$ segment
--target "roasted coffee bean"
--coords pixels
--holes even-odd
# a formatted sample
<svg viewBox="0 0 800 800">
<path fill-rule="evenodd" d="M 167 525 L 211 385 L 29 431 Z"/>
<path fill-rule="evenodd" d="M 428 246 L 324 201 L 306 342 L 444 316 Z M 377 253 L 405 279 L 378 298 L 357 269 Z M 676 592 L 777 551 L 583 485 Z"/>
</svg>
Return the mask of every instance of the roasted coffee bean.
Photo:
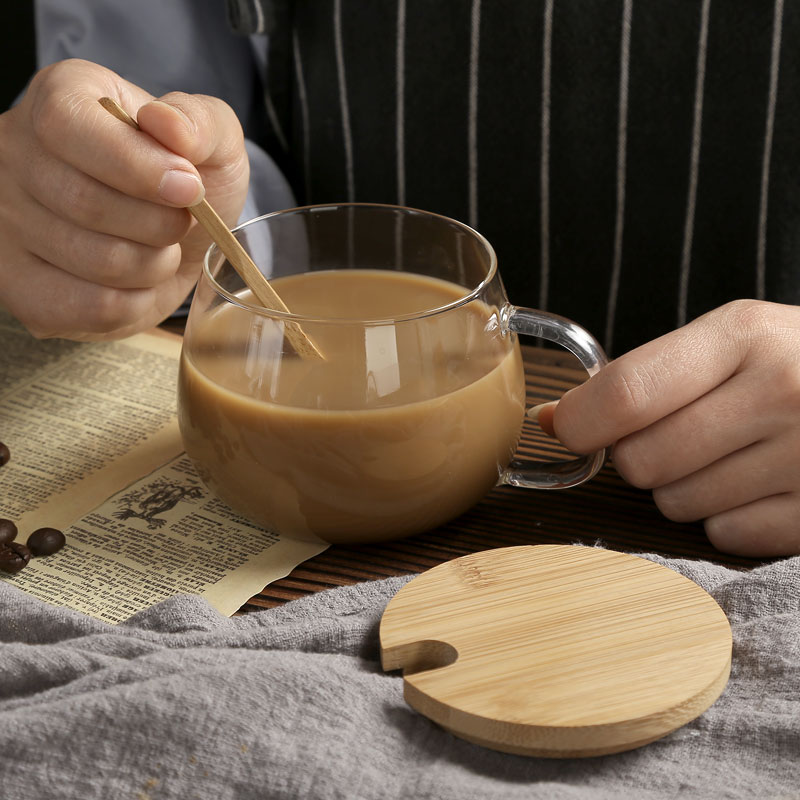
<svg viewBox="0 0 800 800">
<path fill-rule="evenodd" d="M 63 547 L 66 540 L 64 535 L 60 530 L 49 527 L 43 527 L 34 531 L 27 540 L 27 546 L 34 556 L 45 556 L 52 555 Z"/>
<path fill-rule="evenodd" d="M 9 461 L 10 457 L 10 451 L 8 447 L 4 443 L 0 442 L 0 466 L 4 465 Z"/>
<path fill-rule="evenodd" d="M 7 573 L 12 574 L 19 572 L 29 563 L 31 556 L 31 552 L 25 545 L 15 542 L 11 542 L 6 544 L 0 545 L 0 570 Z"/>
<path fill-rule="evenodd" d="M 0 521 L 0 545 L 9 543 L 15 539 L 18 532 L 17 527 L 13 521 L 9 519 L 2 518 Z"/>
</svg>

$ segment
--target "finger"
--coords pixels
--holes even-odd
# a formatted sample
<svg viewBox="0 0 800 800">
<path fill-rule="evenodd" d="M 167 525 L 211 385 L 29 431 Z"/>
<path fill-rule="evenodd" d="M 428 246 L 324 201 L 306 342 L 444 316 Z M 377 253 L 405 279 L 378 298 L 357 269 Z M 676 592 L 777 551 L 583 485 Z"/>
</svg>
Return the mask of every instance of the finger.
<svg viewBox="0 0 800 800">
<path fill-rule="evenodd" d="M 150 288 L 162 284 L 175 274 L 180 264 L 182 255 L 180 246 L 176 244 L 166 247 L 152 247 L 123 238 L 80 228 L 60 218 L 36 202 L 26 204 L 24 225 L 18 226 L 19 236 L 24 247 L 43 261 L 53 264 L 79 278 L 104 286 L 115 288 Z"/>
<path fill-rule="evenodd" d="M 39 82 L 32 111 L 32 122 L 35 136 L 45 149 L 82 172 L 128 195 L 153 202 L 161 202 L 183 207 L 199 202 L 203 198 L 204 190 L 197 170 L 188 160 L 171 151 L 149 136 L 144 135 L 114 117 L 99 104 L 95 91 L 112 96 L 134 118 L 139 106 L 152 98 L 107 70 L 104 81 L 99 80 L 96 66 L 93 70 L 86 69 L 88 83 L 84 87 L 79 81 L 82 67 L 74 62 L 62 62 L 53 66 Z"/>
<path fill-rule="evenodd" d="M 738 372 L 719 387 L 643 429 L 622 438 L 613 448 L 613 458 L 616 469 L 626 481 L 640 488 L 652 488 L 665 485 L 697 471 L 727 455 L 768 437 L 786 422 L 779 416 L 773 393 L 766 396 L 759 388 L 767 378 Z"/>
<path fill-rule="evenodd" d="M 17 268 L 0 276 L 0 296 L 8 310 L 35 336 L 42 338 L 58 337 L 79 340 L 96 340 L 125 337 L 150 328 L 162 321 L 179 306 L 188 294 L 196 278 L 196 271 L 182 266 L 173 277 L 155 289 L 118 289 L 101 286 L 76 277 L 30 254 L 23 254 L 15 259 Z M 32 286 L 36 287 L 36 292 L 26 291 Z"/>
<path fill-rule="evenodd" d="M 20 171 L 24 187 L 36 201 L 54 213 L 81 228 L 124 238 L 156 247 L 161 247 L 176 243 L 185 236 L 192 224 L 190 215 L 182 208 L 174 208 L 131 197 L 85 174 L 40 150 L 34 158 L 27 160 Z"/>
<path fill-rule="evenodd" d="M 800 495 L 796 492 L 769 496 L 715 515 L 706 520 L 704 524 L 708 538 L 715 547 L 723 552 L 750 557 L 772 557 L 796 555 L 800 553 Z"/>
<path fill-rule="evenodd" d="M 670 519 L 681 522 L 706 518 L 774 494 L 792 491 L 800 485 L 800 461 L 796 458 L 800 448 L 800 431 L 792 431 L 778 437 L 758 442 L 729 455 L 692 474 L 666 485 L 654 489 L 653 496 L 657 506 Z"/>
<path fill-rule="evenodd" d="M 681 328 L 646 344 L 613 361 L 585 383 L 566 393 L 559 403 L 554 417 L 555 431 L 565 445 L 575 452 L 593 452 L 653 423 L 700 397 L 730 377 L 740 365 L 745 351 L 739 334 L 726 315 L 712 312 Z"/>
</svg>

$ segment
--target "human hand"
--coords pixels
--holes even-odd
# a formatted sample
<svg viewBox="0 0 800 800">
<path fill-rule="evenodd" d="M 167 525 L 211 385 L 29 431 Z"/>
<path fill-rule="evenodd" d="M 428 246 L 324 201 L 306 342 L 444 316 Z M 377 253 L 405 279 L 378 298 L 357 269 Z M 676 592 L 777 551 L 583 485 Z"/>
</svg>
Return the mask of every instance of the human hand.
<svg viewBox="0 0 800 800">
<path fill-rule="evenodd" d="M 613 461 L 621 476 L 636 487 L 652 489 L 655 503 L 666 517 L 681 522 L 703 519 L 708 538 L 719 550 L 747 556 L 771 556 L 800 554 L 800 307 L 745 300 L 729 303 L 668 334 L 619 357 L 584 384 L 566 393 L 552 412 L 549 408 L 540 419 L 548 429 L 550 413 L 556 436 L 573 451 L 585 454 L 613 444 Z"/>
<path fill-rule="evenodd" d="M 159 100 L 105 68 L 85 61 L 65 60 L 37 73 L 19 104 L 0 116 L 0 302 L 36 336 L 81 339 L 121 338 L 159 323 L 181 304 L 195 283 L 209 239 L 185 209 L 206 197 L 229 226 L 235 224 L 245 200 L 249 177 L 249 166 L 240 125 L 232 109 L 219 98 L 170 92 Z M 102 95 L 114 98 L 137 120 L 143 132 L 132 129 L 113 117 L 97 102 Z"/>
</svg>

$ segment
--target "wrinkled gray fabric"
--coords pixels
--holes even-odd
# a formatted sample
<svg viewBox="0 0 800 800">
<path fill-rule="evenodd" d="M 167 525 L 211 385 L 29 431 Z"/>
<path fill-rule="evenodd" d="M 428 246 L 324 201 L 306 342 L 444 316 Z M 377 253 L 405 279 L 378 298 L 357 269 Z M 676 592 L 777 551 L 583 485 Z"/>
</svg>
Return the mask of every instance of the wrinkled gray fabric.
<svg viewBox="0 0 800 800">
<path fill-rule="evenodd" d="M 115 627 L 73 612 L 48 606 L 0 581 L 0 796 L 3 800 L 100 799 L 162 800 L 280 798 L 433 798 L 440 800 L 559 798 L 800 798 L 800 558 L 787 559 L 744 574 L 706 563 L 657 559 L 708 589 L 729 615 L 735 637 L 732 675 L 725 693 L 705 714 L 664 739 L 629 753 L 582 760 L 546 760 L 502 754 L 458 740 L 409 708 L 402 699 L 402 677 L 380 671 L 376 628 L 385 604 L 407 579 L 390 579 L 324 592 L 277 608 L 228 619 L 196 597 L 172 598 Z"/>
</svg>

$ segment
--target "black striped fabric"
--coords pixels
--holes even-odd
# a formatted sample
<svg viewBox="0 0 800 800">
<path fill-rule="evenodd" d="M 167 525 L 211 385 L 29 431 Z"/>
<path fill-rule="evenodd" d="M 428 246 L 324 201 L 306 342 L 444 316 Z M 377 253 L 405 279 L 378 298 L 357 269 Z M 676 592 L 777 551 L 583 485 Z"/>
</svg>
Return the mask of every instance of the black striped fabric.
<svg viewBox="0 0 800 800">
<path fill-rule="evenodd" d="M 800 304 L 800 51 L 800 0 L 688 0 L 675 4 L 638 0 L 307 0 L 263 2 L 263 17 L 273 21 L 269 38 L 268 91 L 274 125 L 268 147 L 282 165 L 302 202 L 366 201 L 400 203 L 449 215 L 476 227 L 494 244 L 511 302 L 547 309 L 571 317 L 592 330 L 615 355 L 670 330 L 727 301 L 744 296 Z"/>
</svg>

